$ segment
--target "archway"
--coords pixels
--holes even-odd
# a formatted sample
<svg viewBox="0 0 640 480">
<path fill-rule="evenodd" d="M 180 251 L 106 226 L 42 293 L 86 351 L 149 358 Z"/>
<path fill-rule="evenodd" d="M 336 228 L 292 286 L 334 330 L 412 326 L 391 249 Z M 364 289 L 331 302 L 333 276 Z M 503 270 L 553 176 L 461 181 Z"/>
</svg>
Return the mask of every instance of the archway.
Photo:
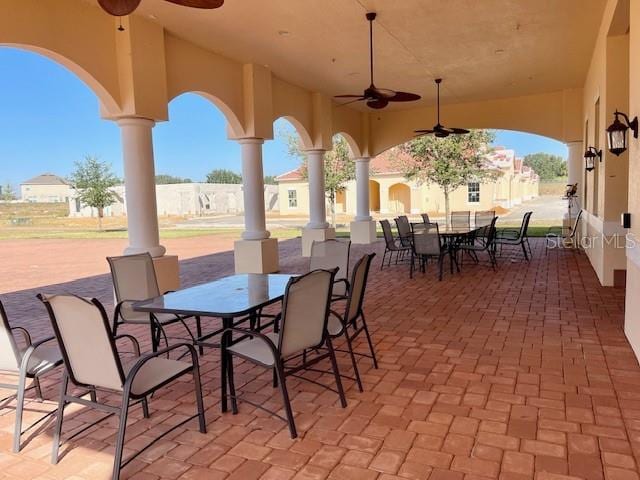
<svg viewBox="0 0 640 480">
<path fill-rule="evenodd" d="M 380 183 L 374 180 L 369 180 L 369 208 L 371 212 L 380 212 Z"/>
<path fill-rule="evenodd" d="M 408 185 L 401 183 L 397 183 L 389 187 L 389 208 L 392 213 L 411 213 L 411 190 Z"/>
</svg>

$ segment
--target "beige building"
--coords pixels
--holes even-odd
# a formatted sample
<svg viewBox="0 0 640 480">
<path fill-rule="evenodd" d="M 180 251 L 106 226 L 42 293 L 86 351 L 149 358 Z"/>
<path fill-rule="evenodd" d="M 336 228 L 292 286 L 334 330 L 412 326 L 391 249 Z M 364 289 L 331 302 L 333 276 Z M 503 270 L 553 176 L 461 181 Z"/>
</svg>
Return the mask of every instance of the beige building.
<svg viewBox="0 0 640 480">
<path fill-rule="evenodd" d="M 539 176 L 528 167 L 523 165 L 523 159 L 516 156 L 514 150 L 497 147 L 487 156 L 486 167 L 497 172 L 498 177 L 493 182 L 471 182 L 467 185 L 456 190 L 450 194 L 450 209 L 476 211 L 493 209 L 497 207 L 509 208 L 538 195 Z M 438 185 L 408 181 L 397 166 L 397 155 L 403 155 L 393 148 L 371 159 L 370 164 L 371 170 L 369 184 L 369 208 L 371 212 L 385 214 L 427 212 L 432 215 L 445 213 L 444 193 Z M 301 215 L 309 215 L 309 188 L 299 168 L 277 177 L 279 192 L 280 214 Z M 344 191 L 337 195 L 336 212 L 355 216 L 357 208 L 357 189 L 355 180 L 348 183 Z"/>
<path fill-rule="evenodd" d="M 69 198 L 73 196 L 73 187 L 63 178 L 51 173 L 44 173 L 28 180 L 20 184 L 21 197 L 23 201 L 43 203 L 60 202 L 68 202 Z"/>
</svg>

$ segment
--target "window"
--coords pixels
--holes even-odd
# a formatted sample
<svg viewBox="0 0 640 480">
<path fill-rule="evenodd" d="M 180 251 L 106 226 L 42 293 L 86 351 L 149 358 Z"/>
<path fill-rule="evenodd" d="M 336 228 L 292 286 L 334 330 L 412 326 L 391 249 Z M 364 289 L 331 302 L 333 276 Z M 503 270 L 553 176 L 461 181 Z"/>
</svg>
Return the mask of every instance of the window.
<svg viewBox="0 0 640 480">
<path fill-rule="evenodd" d="M 297 199 L 297 190 L 288 190 L 288 204 L 289 208 L 297 208 L 298 204 Z"/>
<path fill-rule="evenodd" d="M 480 184 L 477 182 L 473 182 L 468 184 L 468 202 L 471 203 L 476 203 L 480 202 Z"/>
</svg>

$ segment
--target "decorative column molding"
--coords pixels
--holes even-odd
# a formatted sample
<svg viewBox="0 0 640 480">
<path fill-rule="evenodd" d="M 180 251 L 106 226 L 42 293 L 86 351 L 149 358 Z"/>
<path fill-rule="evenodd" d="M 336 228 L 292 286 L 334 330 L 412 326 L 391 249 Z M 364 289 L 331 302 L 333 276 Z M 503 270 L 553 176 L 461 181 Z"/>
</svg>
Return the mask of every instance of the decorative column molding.
<svg viewBox="0 0 640 480">
<path fill-rule="evenodd" d="M 234 242 L 234 260 L 236 273 L 270 273 L 278 271 L 279 266 L 277 238 L 270 238 L 270 232 L 266 229 L 264 191 L 264 181 L 262 155 L 262 146 L 265 141 L 261 138 L 244 138 L 236 140 L 241 146 L 241 150 L 245 229 L 242 234 L 242 239 Z"/>
<path fill-rule="evenodd" d="M 356 172 L 356 183 L 357 197 L 356 216 L 355 221 L 371 221 L 369 197 L 370 197 L 369 186 L 370 157 L 355 158 Z"/>
<path fill-rule="evenodd" d="M 154 159 L 152 137 L 152 132 L 155 122 L 146 118 L 132 117 L 127 117 L 116 120 L 121 130 L 124 171 L 125 194 L 127 215 L 129 245 L 125 250 L 125 254 L 132 254 L 148 252 L 154 257 L 160 257 L 164 255 L 165 249 L 159 242 L 159 232 L 156 200 Z"/>
<path fill-rule="evenodd" d="M 324 164 L 324 158 L 325 150 L 317 149 L 315 150 L 306 150 L 307 158 L 310 221 L 305 227 L 309 229 L 325 229 L 329 227 L 329 223 L 326 220 L 326 206 L 325 187 Z"/>
<path fill-rule="evenodd" d="M 355 221 L 351 222 L 350 227 L 351 243 L 362 244 L 368 244 L 373 243 L 376 239 L 376 223 L 372 219 L 370 212 L 370 190 L 369 185 L 370 157 L 361 157 L 355 159 L 356 169 L 356 191 L 357 195 L 356 214 Z"/>
</svg>

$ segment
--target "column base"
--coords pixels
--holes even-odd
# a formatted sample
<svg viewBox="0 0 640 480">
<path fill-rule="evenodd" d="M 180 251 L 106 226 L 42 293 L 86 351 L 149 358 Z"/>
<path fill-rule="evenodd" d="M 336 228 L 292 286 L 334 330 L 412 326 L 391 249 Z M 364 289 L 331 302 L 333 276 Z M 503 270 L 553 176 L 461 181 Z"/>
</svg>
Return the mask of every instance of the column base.
<svg viewBox="0 0 640 480">
<path fill-rule="evenodd" d="M 140 247 L 128 246 L 124 251 L 124 255 L 131 255 L 143 253 L 149 253 L 153 257 L 162 257 L 166 251 L 165 247 L 161 245 L 158 245 L 153 247 Z"/>
<path fill-rule="evenodd" d="M 279 271 L 279 265 L 278 242 L 276 238 L 270 238 L 259 240 L 239 240 L 234 242 L 234 260 L 236 273 L 273 273 Z"/>
<path fill-rule="evenodd" d="M 180 280 L 179 261 L 177 255 L 167 255 L 153 258 L 154 267 L 159 289 L 161 293 L 180 289 Z"/>
<path fill-rule="evenodd" d="M 368 221 L 354 221 L 350 223 L 350 232 L 351 242 L 355 244 L 370 244 L 376 241 L 376 222 L 372 220 Z"/>
<path fill-rule="evenodd" d="M 313 241 L 324 241 L 330 239 L 335 239 L 335 229 L 331 227 L 326 228 L 304 228 L 302 232 L 302 257 L 311 257 L 311 248 Z"/>
</svg>

